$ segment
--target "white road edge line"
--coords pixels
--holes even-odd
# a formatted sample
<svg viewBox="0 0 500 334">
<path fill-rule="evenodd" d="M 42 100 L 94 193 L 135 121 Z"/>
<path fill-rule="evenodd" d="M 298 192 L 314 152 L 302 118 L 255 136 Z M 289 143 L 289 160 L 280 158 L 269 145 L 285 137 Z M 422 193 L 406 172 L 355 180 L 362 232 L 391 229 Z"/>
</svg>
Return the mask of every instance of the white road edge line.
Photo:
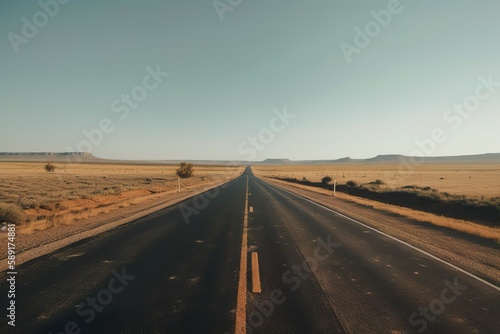
<svg viewBox="0 0 500 334">
<path fill-rule="evenodd" d="M 246 192 L 245 207 L 243 225 L 242 242 L 240 262 L 240 266 L 238 286 L 237 304 L 236 315 L 235 330 L 235 334 L 246 334 L 246 314 L 247 292 L 247 249 L 248 235 L 247 237 L 248 229 L 248 184 L 249 180 L 247 175 L 246 182 Z"/>
<path fill-rule="evenodd" d="M 295 196 L 305 200 L 316 205 L 345 218 L 360 225 L 396 241 L 419 252 L 432 258 L 462 273 L 492 288 L 500 292 L 500 287 L 493 284 L 465 270 L 442 259 L 419 248 L 397 238 L 383 232 L 338 212 L 325 206 L 321 204 L 299 195 L 292 192 L 279 186 L 270 184 L 260 179 L 257 179 L 267 185 L 276 187 Z"/>
</svg>

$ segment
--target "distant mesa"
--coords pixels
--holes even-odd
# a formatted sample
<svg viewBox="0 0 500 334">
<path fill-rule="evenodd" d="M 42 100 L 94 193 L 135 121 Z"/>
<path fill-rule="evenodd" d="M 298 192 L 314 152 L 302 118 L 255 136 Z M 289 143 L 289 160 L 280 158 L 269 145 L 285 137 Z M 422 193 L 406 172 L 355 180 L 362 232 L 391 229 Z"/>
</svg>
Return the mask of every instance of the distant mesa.
<svg viewBox="0 0 500 334">
<path fill-rule="evenodd" d="M 252 162 L 244 161 L 199 160 L 189 160 L 190 162 L 200 165 L 268 165 L 335 164 L 418 164 L 422 163 L 429 164 L 462 164 L 466 163 L 475 164 L 500 164 L 500 153 L 488 153 L 486 154 L 455 156 L 431 157 L 411 157 L 398 154 L 378 155 L 374 157 L 366 159 L 353 159 L 349 157 L 327 160 L 303 160 L 297 161 L 284 158 L 276 159 L 268 159 L 261 161 Z M 42 162 L 65 163 L 100 163 L 117 164 L 158 165 L 171 165 L 178 164 L 182 160 L 115 160 L 98 158 L 87 152 L 0 152 L 0 162 Z"/>
<path fill-rule="evenodd" d="M 400 159 L 404 157 L 403 155 L 393 154 L 389 154 L 391 155 L 378 155 L 375 157 L 368 159 L 364 159 L 363 163 L 364 162 L 367 163 L 374 162 L 372 163 L 389 162 L 398 162 L 402 161 Z"/>
<path fill-rule="evenodd" d="M 355 160 L 349 157 L 344 157 L 346 158 L 343 158 L 336 160 L 336 162 L 341 163 L 350 163 L 355 162 Z"/>
<path fill-rule="evenodd" d="M 0 161 L 18 162 L 85 162 L 100 161 L 101 159 L 94 156 L 88 152 L 0 152 Z"/>
<path fill-rule="evenodd" d="M 395 163 L 399 164 L 402 163 L 419 164 L 420 162 L 428 164 L 435 164 L 439 163 L 443 164 L 452 163 L 471 163 L 475 164 L 484 163 L 500 163 L 500 153 L 488 153 L 486 154 L 471 155 L 453 156 L 449 156 L 433 157 L 407 156 L 394 154 L 390 155 L 379 155 L 373 158 L 363 160 L 364 163 L 378 163 L 380 164 L 385 163 L 390 164 Z"/>
<path fill-rule="evenodd" d="M 69 156 L 73 155 L 78 156 L 92 156 L 92 154 L 88 152 L 0 152 L 0 156 Z"/>
<path fill-rule="evenodd" d="M 292 161 L 288 159 L 267 159 L 261 162 L 264 164 L 288 164 L 292 163 Z"/>
<path fill-rule="evenodd" d="M 267 159 L 263 161 L 254 163 L 255 164 L 402 164 L 421 164 L 419 163 L 432 164 L 462 163 L 483 164 L 500 163 L 500 153 L 489 153 L 485 154 L 456 156 L 428 157 L 414 157 L 397 154 L 379 155 L 372 158 L 364 159 L 353 159 L 349 157 L 329 160 L 312 160 L 292 161 L 288 159 Z"/>
</svg>

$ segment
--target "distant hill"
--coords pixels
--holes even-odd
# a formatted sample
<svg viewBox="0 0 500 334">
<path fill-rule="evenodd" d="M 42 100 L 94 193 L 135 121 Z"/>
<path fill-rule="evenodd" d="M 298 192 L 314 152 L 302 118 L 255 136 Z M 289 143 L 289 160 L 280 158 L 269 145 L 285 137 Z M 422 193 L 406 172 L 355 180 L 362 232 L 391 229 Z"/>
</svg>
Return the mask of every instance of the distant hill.
<svg viewBox="0 0 500 334">
<path fill-rule="evenodd" d="M 288 164 L 292 163 L 292 161 L 288 159 L 267 159 L 263 161 L 262 160 L 261 164 Z"/>
<path fill-rule="evenodd" d="M 202 160 L 191 160 L 187 159 L 183 160 L 127 160 L 105 159 L 96 157 L 90 153 L 84 152 L 0 152 L 0 162 L 34 162 L 45 163 L 49 162 L 54 163 L 75 163 L 98 164 L 115 164 L 138 165 L 176 165 L 184 161 L 188 161 L 198 165 L 215 165 L 219 166 L 244 165 L 249 163 L 241 161 Z"/>
<path fill-rule="evenodd" d="M 0 161 L 9 162 L 77 162 L 75 163 L 84 162 L 98 162 L 104 160 L 94 156 L 90 153 L 84 152 L 0 152 Z"/>
<path fill-rule="evenodd" d="M 401 155 L 379 155 L 375 157 L 370 159 L 366 159 L 361 162 L 366 163 L 399 163 L 413 159 L 417 161 L 424 159 L 424 163 L 428 164 L 437 163 L 441 164 L 452 163 L 471 163 L 475 164 L 488 163 L 500 163 L 500 153 L 490 153 L 488 154 L 453 156 L 431 157 L 421 158 L 423 157 L 413 157 Z"/>
<path fill-rule="evenodd" d="M 375 157 L 366 159 L 354 159 L 347 157 L 339 159 L 325 160 L 309 160 L 293 161 L 285 158 L 277 159 L 268 159 L 256 162 L 238 161 L 209 160 L 115 160 L 98 158 L 89 153 L 79 152 L 0 152 L 0 162 L 42 162 L 65 163 L 94 163 L 117 164 L 148 165 L 170 165 L 177 164 L 182 161 L 189 161 L 198 165 L 282 165 L 305 164 L 389 164 L 412 163 L 412 159 L 418 162 L 423 158 L 419 157 L 411 157 L 397 154 L 383 155 L 379 155 Z M 455 156 L 433 157 L 428 157 L 424 158 L 424 164 L 445 164 L 449 163 L 474 164 L 500 164 L 500 153 L 488 153 L 486 154 Z"/>
<path fill-rule="evenodd" d="M 412 163 L 415 161 L 420 162 L 423 158 L 423 163 L 428 164 L 466 163 L 475 164 L 481 164 L 500 163 L 500 153 L 488 153 L 486 154 L 472 155 L 433 157 L 414 157 L 395 154 L 385 155 L 379 155 L 375 157 L 366 159 L 353 159 L 348 157 L 332 160 L 314 160 L 292 161 L 288 159 L 269 159 L 252 164 L 389 164 Z"/>
</svg>

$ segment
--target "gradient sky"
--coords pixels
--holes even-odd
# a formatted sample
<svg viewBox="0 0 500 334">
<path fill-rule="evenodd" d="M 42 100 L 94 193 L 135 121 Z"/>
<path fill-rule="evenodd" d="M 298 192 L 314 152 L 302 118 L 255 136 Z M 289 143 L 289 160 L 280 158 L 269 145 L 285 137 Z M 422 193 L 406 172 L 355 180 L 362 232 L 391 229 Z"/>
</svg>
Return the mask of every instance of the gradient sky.
<svg viewBox="0 0 500 334">
<path fill-rule="evenodd" d="M 429 139 L 435 128 L 441 128 L 447 138 L 425 154 L 434 156 L 500 152 L 500 87 L 496 87 L 459 125 L 456 113 L 448 114 L 448 121 L 443 120 L 446 110 L 474 95 L 480 76 L 500 82 L 500 2 L 463 0 L 419 1 L 402 0 L 396 13 L 348 63 L 340 47 L 343 42 L 355 46 L 355 27 L 365 30 L 365 25 L 374 19 L 370 11 L 387 10 L 389 1 L 317 0 L 297 1 L 245 0 L 220 16 L 211 0 L 153 1 L 69 1 L 44 23 L 40 5 L 34 1 L 0 0 L 0 122 L 0 151 L 68 151 L 87 139 L 81 131 L 97 129 L 102 119 L 110 119 L 114 128 L 90 149 L 97 157 L 125 159 L 221 159 L 232 160 L 277 158 L 304 159 L 366 158 L 381 154 L 412 154 L 419 146 L 414 142 Z M 170 75 L 126 116 L 113 112 L 112 103 L 142 83 L 148 67 L 157 67 Z M 250 136 L 266 135 L 275 110 L 284 110 L 296 116 L 286 126 L 251 155 Z M 37 33 L 13 50 L 12 35 L 23 36 L 24 16 L 29 22 L 42 19 Z"/>
</svg>

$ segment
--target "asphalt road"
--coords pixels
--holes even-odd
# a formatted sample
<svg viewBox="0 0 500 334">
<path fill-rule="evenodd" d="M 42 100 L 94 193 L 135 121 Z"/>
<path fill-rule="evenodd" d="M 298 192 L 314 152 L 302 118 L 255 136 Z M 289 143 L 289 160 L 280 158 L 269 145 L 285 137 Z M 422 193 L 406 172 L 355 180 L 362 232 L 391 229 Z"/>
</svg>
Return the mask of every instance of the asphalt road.
<svg viewBox="0 0 500 334">
<path fill-rule="evenodd" d="M 16 328 L 2 321 L 1 333 L 234 333 L 237 321 L 244 321 L 248 333 L 500 333 L 500 291 L 479 280 L 411 247 L 307 200 L 259 180 L 248 169 L 244 175 L 222 187 L 94 237 L 82 241 L 19 266 L 16 283 Z M 244 235 L 247 242 L 247 272 L 241 272 L 241 254 Z M 4 271 L 0 276 L 0 292 L 6 296 L 9 288 Z M 237 293 L 243 281 L 247 284 L 246 293 Z M 7 298 L 3 297 L 3 310 L 7 308 Z M 237 312 L 243 304 L 243 319 Z M 247 228 L 243 227 L 247 208 Z M 260 283 L 261 293 L 254 292 Z"/>
</svg>

